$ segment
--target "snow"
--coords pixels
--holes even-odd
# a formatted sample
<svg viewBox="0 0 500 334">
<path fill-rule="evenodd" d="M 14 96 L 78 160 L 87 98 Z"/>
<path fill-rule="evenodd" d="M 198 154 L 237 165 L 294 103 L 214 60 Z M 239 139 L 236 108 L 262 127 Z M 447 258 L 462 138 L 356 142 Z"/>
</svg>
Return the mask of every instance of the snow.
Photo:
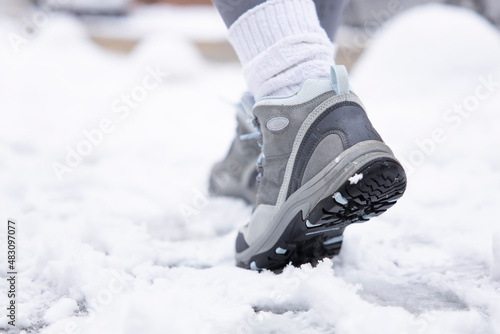
<svg viewBox="0 0 500 334">
<path fill-rule="evenodd" d="M 496 207 L 498 200 L 500 157 L 497 152 L 500 94 L 500 34 L 480 17 L 462 9 L 431 5 L 402 13 L 379 32 L 351 75 L 355 90 L 363 100 L 377 129 L 405 163 L 409 176 L 407 195 L 386 214 L 365 224 L 351 226 L 346 230 L 342 254 L 315 267 L 287 268 L 280 275 L 247 271 L 234 267 L 233 250 L 237 228 L 247 222 L 252 209 L 239 200 L 206 197 L 207 174 L 212 164 L 224 155 L 234 132 L 233 103 L 245 88 L 238 65 L 206 63 L 186 41 L 172 33 L 153 33 L 129 56 L 110 54 L 91 44 L 81 23 L 70 17 L 57 15 L 15 54 L 8 39 L 0 39 L 0 81 L 2 120 L 0 124 L 0 219 L 17 218 L 19 229 L 18 327 L 32 333 L 373 333 L 498 333 L 500 329 L 500 239 Z M 58 178 L 53 169 L 53 161 L 63 164 L 71 150 L 78 151 L 90 131 L 96 143 L 83 148 L 81 160 Z M 143 81 L 157 65 L 170 74 L 153 88 Z M 18 31 L 18 21 L 0 20 L 0 35 Z M 178 23 L 190 26 L 188 34 L 194 34 L 187 11 L 177 11 Z M 107 118 L 114 129 L 105 134 L 99 124 Z M 4 296 L 8 281 L 1 270 L 0 291 Z M 215 12 L 205 12 L 205 22 L 217 22 Z M 0 328 L 9 330 L 6 317 L 1 316 Z M 0 263 L 6 263 L 6 251 L 1 250 Z M 141 24 L 147 26 L 151 11 Z M 5 240 L 5 228 L 1 228 L 1 240 Z"/>
<path fill-rule="evenodd" d="M 350 178 L 349 177 L 350 184 L 356 184 L 363 178 L 363 174 L 357 174 L 357 173 L 354 175 Z"/>
<path fill-rule="evenodd" d="M 60 4 L 65 8 L 69 8 L 75 10 L 81 9 L 92 10 L 122 10 L 126 7 L 129 2 L 129 0 L 95 0 L 65 0 Z M 46 7 L 54 4 L 47 0 L 42 2 Z"/>
<path fill-rule="evenodd" d="M 345 198 L 343 196 L 340 192 L 336 192 L 332 197 L 334 198 L 336 202 L 340 204 L 345 205 L 348 203 L 348 200 Z"/>
<path fill-rule="evenodd" d="M 62 297 L 56 302 L 45 312 L 44 316 L 44 320 L 48 323 L 53 323 L 63 318 L 69 317 L 73 315 L 77 310 L 78 312 L 78 307 L 77 303 L 74 299 Z"/>
</svg>

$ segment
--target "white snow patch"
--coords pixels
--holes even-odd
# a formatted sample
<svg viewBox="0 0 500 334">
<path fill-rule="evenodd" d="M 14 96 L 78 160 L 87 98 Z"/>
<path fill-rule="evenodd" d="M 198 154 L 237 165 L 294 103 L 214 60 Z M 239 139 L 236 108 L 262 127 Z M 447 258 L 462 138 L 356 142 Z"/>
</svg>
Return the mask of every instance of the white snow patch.
<svg viewBox="0 0 500 334">
<path fill-rule="evenodd" d="M 340 192 L 336 192 L 333 196 L 333 197 L 337 203 L 344 205 L 345 205 L 349 202 L 348 201 Z"/>
<path fill-rule="evenodd" d="M 74 299 L 62 297 L 56 302 L 46 311 L 44 316 L 44 320 L 49 323 L 55 322 L 63 318 L 72 316 L 78 309 L 77 303 Z"/>
<path fill-rule="evenodd" d="M 492 257 L 491 278 L 494 280 L 500 280 L 500 230 L 492 235 Z"/>
<path fill-rule="evenodd" d="M 357 184 L 362 178 L 363 180 L 363 173 L 359 174 L 356 173 L 356 174 L 349 178 L 350 184 Z"/>
</svg>

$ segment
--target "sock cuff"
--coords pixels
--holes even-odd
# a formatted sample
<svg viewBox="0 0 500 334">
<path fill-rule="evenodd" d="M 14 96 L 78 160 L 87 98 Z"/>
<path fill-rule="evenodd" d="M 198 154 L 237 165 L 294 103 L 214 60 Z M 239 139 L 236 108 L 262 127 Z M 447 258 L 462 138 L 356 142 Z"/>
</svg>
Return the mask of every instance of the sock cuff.
<svg viewBox="0 0 500 334">
<path fill-rule="evenodd" d="M 231 26 L 229 30 L 229 39 L 243 65 L 278 42 L 288 37 L 293 36 L 307 34 L 316 34 L 325 40 L 320 43 L 331 43 L 326 33 L 319 23 L 315 5 L 312 0 L 269 0 L 249 10 L 236 20 Z"/>
<path fill-rule="evenodd" d="M 328 39 L 325 40 L 322 36 L 314 33 L 290 36 L 278 42 L 248 62 L 243 67 L 243 73 L 251 90 L 257 99 L 270 95 L 280 90 L 280 87 L 291 86 L 299 87 L 303 80 L 308 77 L 316 77 L 327 78 L 330 74 L 329 70 L 330 66 L 334 65 L 334 48 Z"/>
<path fill-rule="evenodd" d="M 319 79 L 329 79 L 329 76 L 325 74 L 330 72 L 331 63 L 319 60 L 315 60 L 300 64 L 286 71 L 266 80 L 261 82 L 259 86 L 254 88 L 256 102 L 264 98 L 273 97 L 279 97 L 283 98 L 292 96 L 298 92 L 306 79 L 314 78 Z M 303 73 L 307 73 L 307 78 L 304 78 Z"/>
</svg>

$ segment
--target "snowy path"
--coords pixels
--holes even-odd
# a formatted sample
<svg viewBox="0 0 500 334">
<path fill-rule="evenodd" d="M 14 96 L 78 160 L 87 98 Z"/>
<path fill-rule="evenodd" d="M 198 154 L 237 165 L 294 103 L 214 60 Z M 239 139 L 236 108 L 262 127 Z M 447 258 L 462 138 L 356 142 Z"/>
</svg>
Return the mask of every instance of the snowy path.
<svg viewBox="0 0 500 334">
<path fill-rule="evenodd" d="M 251 272 L 234 267 L 233 248 L 237 228 L 247 221 L 252 208 L 233 199 L 207 199 L 204 195 L 209 167 L 225 153 L 235 127 L 231 106 L 227 101 L 234 101 L 245 88 L 237 66 L 207 64 L 183 38 L 153 35 L 129 56 L 112 55 L 98 49 L 85 39 L 83 28 L 73 19 L 57 16 L 15 56 L 6 38 L 0 41 L 0 209 L 2 222 L 10 216 L 19 220 L 19 303 L 18 326 L 31 333 L 354 333 L 500 333 L 500 229 L 497 209 L 500 185 L 500 113 L 500 35 L 474 14 L 461 10 L 433 6 L 416 9 L 395 19 L 379 34 L 352 74 L 353 83 L 381 134 L 406 163 L 410 181 L 406 196 L 383 217 L 348 229 L 341 255 L 316 267 L 286 268 L 283 274 Z M 72 149 L 88 154 L 80 159 L 73 154 L 60 182 L 53 169 L 53 161 L 63 164 Z M 2 310 L 6 299 L 5 252 L 0 250 Z M 0 36 L 13 31 L 18 22 L 0 21 Z M 0 331 L 10 330 L 5 316 L 1 316 Z M 154 70 L 156 64 L 171 74 L 166 78 Z M 86 132 L 96 144 L 85 145 Z M 122 95 L 134 93 L 138 104 Z M 2 227 L 0 236 L 4 246 L 5 231 Z M 95 129 L 106 132 L 100 138 Z"/>
</svg>

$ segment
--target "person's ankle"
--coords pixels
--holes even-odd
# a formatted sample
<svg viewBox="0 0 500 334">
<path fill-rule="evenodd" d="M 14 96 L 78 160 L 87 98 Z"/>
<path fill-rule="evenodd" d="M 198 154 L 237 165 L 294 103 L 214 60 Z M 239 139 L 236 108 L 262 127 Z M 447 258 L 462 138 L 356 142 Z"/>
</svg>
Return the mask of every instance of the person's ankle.
<svg viewBox="0 0 500 334">
<path fill-rule="evenodd" d="M 230 28 L 229 38 L 242 63 L 245 77 L 250 91 L 255 95 L 256 99 L 272 96 L 290 96 L 297 92 L 303 82 L 309 77 L 329 77 L 329 68 L 334 62 L 334 56 L 335 50 L 326 33 L 320 25 L 315 8 L 314 2 L 310 0 L 270 0 L 252 9 L 239 18 Z"/>
</svg>

